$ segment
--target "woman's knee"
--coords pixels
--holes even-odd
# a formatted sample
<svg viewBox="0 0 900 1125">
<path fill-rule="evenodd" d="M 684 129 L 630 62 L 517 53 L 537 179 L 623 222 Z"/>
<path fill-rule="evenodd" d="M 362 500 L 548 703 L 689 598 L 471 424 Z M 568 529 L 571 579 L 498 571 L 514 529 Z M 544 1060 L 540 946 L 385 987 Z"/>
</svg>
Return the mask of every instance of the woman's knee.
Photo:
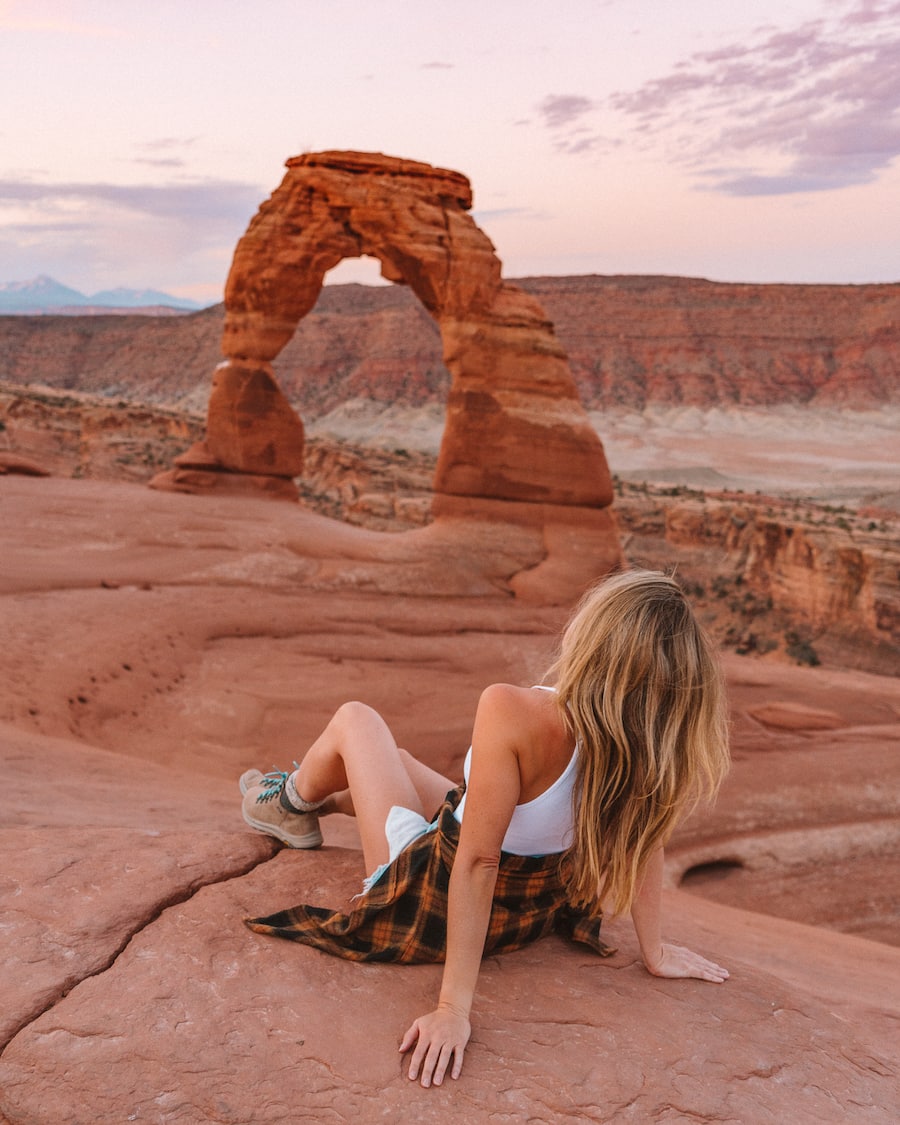
<svg viewBox="0 0 900 1125">
<path fill-rule="evenodd" d="M 351 735 L 363 732 L 371 732 L 376 729 L 384 731 L 388 729 L 384 720 L 376 710 L 367 704 L 353 699 L 340 705 L 331 722 L 345 735 Z"/>
</svg>

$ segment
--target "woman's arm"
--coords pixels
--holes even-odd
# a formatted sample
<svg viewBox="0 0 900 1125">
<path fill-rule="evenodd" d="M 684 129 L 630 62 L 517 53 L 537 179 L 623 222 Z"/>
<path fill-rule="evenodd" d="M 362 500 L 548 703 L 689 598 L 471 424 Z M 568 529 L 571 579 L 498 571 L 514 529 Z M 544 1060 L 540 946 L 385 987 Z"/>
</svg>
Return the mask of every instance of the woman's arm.
<svg viewBox="0 0 900 1125">
<path fill-rule="evenodd" d="M 659 848 L 652 855 L 647 865 L 642 883 L 632 905 L 631 914 L 645 966 L 655 976 L 677 978 L 691 977 L 720 983 L 725 981 L 729 975 L 726 969 L 683 947 L 662 942 L 661 933 L 661 908 L 664 856 L 663 848 Z"/>
<path fill-rule="evenodd" d="M 515 708 L 512 694 L 517 690 L 497 684 L 483 692 L 475 720 L 472 760 L 458 848 L 450 878 L 446 959 L 437 1009 L 413 1022 L 399 1046 L 402 1053 L 414 1048 L 408 1072 L 410 1079 L 420 1078 L 422 1086 L 440 1085 L 448 1069 L 452 1078 L 458 1078 L 471 1029 L 469 1020 L 492 906 L 502 843 L 522 788 L 516 746 L 522 721 L 521 707 Z"/>
</svg>

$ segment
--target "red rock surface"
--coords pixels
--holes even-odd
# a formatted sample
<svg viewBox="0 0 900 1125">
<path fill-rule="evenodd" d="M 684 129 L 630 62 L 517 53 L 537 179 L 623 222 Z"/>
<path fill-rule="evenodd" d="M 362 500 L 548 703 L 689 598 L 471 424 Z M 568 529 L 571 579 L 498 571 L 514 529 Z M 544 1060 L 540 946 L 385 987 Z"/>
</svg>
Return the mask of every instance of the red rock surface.
<svg viewBox="0 0 900 1125">
<path fill-rule="evenodd" d="M 725 578 L 726 567 L 710 576 L 720 595 L 729 599 L 743 617 L 747 634 L 753 633 L 757 617 L 775 606 L 790 615 L 799 646 L 803 638 L 814 639 L 825 650 L 832 635 L 845 649 L 868 648 L 871 658 L 868 666 L 894 672 L 900 671 L 900 590 L 897 583 L 900 549 L 895 522 L 876 522 L 846 510 L 838 514 L 824 509 L 808 509 L 794 502 L 697 493 L 675 500 L 665 512 L 665 541 L 691 555 L 733 560 L 736 572 Z"/>
<path fill-rule="evenodd" d="M 30 476 L 49 476 L 49 470 L 26 458 L 13 454 L 0 451 L 0 474 L 13 473 Z"/>
<path fill-rule="evenodd" d="M 0 595 L 6 629 L 0 657 L 0 759 L 3 763 L 4 964 L 15 968 L 2 1012 L 8 1044 L 0 1058 L 0 1112 L 9 1123 L 206 1122 L 525 1120 L 891 1122 L 898 1118 L 896 1014 L 900 1005 L 900 923 L 896 911 L 900 698 L 897 680 L 831 668 L 793 668 L 748 657 L 727 660 L 736 765 L 717 806 L 687 821 L 670 848 L 667 933 L 727 963 L 733 975 L 724 987 L 653 979 L 641 968 L 629 923 L 609 923 L 619 954 L 604 961 L 552 939 L 485 964 L 477 1004 L 475 1037 L 460 1081 L 425 1092 L 403 1077 L 395 1045 L 406 1025 L 434 996 L 439 969 L 353 965 L 246 931 L 240 917 L 302 898 L 338 906 L 356 891 L 362 871 L 351 820 L 329 818 L 321 853 L 279 853 L 240 821 L 235 779 L 243 768 L 287 763 L 303 750 L 334 706 L 347 697 L 365 698 L 389 715 L 402 741 L 450 775 L 459 770 L 480 688 L 488 681 L 535 682 L 546 664 L 564 609 L 510 597 L 510 583 L 539 564 L 547 546 L 528 524 L 499 528 L 465 513 L 414 533 L 392 536 L 333 523 L 297 507 L 241 498 L 178 496 L 122 484 L 10 476 L 2 479 Z"/>
</svg>

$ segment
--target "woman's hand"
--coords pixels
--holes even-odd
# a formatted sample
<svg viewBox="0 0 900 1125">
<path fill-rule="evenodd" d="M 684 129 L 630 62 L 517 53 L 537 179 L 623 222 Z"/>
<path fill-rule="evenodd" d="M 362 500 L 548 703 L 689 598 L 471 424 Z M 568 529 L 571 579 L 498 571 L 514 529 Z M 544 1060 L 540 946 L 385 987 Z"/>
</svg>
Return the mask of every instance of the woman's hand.
<svg viewBox="0 0 900 1125">
<path fill-rule="evenodd" d="M 684 947 L 662 943 L 657 954 L 650 958 L 644 957 L 646 967 L 652 975 L 667 978 L 694 978 L 721 983 L 729 978 L 729 973 L 725 968 Z"/>
<path fill-rule="evenodd" d="M 399 1047 L 402 1054 L 414 1047 L 408 1073 L 409 1079 L 415 1081 L 420 1075 L 421 1086 L 440 1085 L 451 1063 L 450 1076 L 454 1079 L 459 1077 L 466 1045 L 471 1035 L 471 1026 L 467 1017 L 448 1008 L 440 1008 L 416 1020 L 407 1031 Z"/>
</svg>

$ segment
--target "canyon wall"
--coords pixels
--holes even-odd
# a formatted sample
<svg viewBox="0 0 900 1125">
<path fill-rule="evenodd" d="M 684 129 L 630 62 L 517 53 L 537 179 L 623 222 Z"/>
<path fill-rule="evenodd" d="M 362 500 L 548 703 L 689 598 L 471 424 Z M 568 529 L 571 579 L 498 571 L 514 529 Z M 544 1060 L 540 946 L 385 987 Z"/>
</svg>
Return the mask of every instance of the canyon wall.
<svg viewBox="0 0 900 1125">
<path fill-rule="evenodd" d="M 897 584 L 900 560 L 896 515 L 874 509 L 852 509 L 789 498 L 699 491 L 681 487 L 663 488 L 618 481 L 616 507 L 625 556 L 636 565 L 674 567 L 701 610 L 706 623 L 720 644 L 741 654 L 779 655 L 800 664 L 826 663 L 866 669 L 888 675 L 900 675 L 900 591 Z"/>
<path fill-rule="evenodd" d="M 828 406 L 867 407 L 900 399 L 900 284 L 868 285 L 777 285 L 719 284 L 695 278 L 611 277 L 534 278 L 522 283 L 545 305 L 566 348 L 584 399 L 589 408 L 624 406 L 640 410 L 651 404 L 710 407 L 718 405 L 767 406 L 794 403 Z"/>
<path fill-rule="evenodd" d="M 862 409 L 900 401 L 900 285 L 741 285 L 680 278 L 588 276 L 520 279 L 515 284 L 539 300 L 567 354 L 584 403 L 590 409 L 681 404 L 759 406 L 795 404 Z M 304 417 L 317 418 L 349 399 L 360 398 L 387 404 L 416 406 L 445 402 L 450 386 L 437 325 L 412 293 L 403 286 L 327 285 L 274 364 L 279 383 Z M 210 373 L 218 361 L 224 311 L 219 306 L 182 317 L 0 317 L 0 379 L 164 402 L 183 402 L 202 410 L 209 395 Z"/>
</svg>

